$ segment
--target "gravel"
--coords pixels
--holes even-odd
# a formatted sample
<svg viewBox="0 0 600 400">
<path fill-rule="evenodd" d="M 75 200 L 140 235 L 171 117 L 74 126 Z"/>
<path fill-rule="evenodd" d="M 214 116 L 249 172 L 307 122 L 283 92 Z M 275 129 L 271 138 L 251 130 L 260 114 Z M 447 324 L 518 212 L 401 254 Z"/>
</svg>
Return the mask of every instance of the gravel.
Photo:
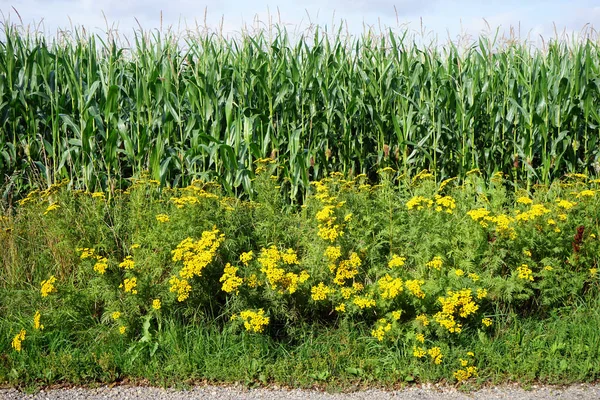
<svg viewBox="0 0 600 400">
<path fill-rule="evenodd" d="M 225 400 L 236 399 L 291 400 L 299 399 L 320 400 L 347 400 L 398 399 L 418 400 L 498 399 L 513 399 L 517 400 L 534 399 L 596 400 L 600 399 L 600 385 L 585 385 L 581 384 L 564 387 L 532 386 L 528 391 L 516 386 L 507 385 L 482 389 L 466 393 L 459 391 L 452 387 L 442 387 L 434 385 L 428 385 L 409 387 L 405 389 L 392 391 L 376 390 L 365 390 L 348 393 L 329 393 L 313 390 L 304 390 L 296 389 L 292 390 L 275 388 L 263 389 L 250 389 L 240 386 L 199 386 L 189 390 L 166 389 L 149 387 L 118 386 L 114 387 L 54 389 L 42 390 L 34 394 L 26 394 L 13 389 L 0 389 L 0 399 L 5 400 L 30 399 L 40 400 L 63 399 L 81 400 L 112 399 L 134 400 L 138 399 L 159 400 L 179 400 L 202 399 Z"/>
</svg>

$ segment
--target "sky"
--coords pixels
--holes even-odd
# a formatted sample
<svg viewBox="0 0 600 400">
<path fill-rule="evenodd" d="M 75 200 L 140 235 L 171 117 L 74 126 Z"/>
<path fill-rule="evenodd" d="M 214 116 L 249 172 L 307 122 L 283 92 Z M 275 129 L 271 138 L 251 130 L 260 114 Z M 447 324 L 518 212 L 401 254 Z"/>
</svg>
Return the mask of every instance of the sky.
<svg viewBox="0 0 600 400">
<path fill-rule="evenodd" d="M 36 26 L 51 35 L 59 29 L 69 30 L 72 26 L 84 26 L 88 32 L 103 33 L 109 27 L 125 34 L 132 33 L 141 26 L 144 30 L 171 29 L 180 32 L 184 30 L 208 29 L 228 35 L 268 26 L 270 22 L 286 26 L 290 32 L 300 32 L 316 24 L 334 31 L 343 21 L 343 31 L 352 34 L 359 34 L 369 27 L 377 31 L 381 28 L 406 29 L 442 41 L 473 37 L 499 28 L 501 33 L 509 34 L 511 27 L 514 35 L 535 41 L 542 37 L 546 39 L 554 38 L 556 34 L 578 35 L 585 29 L 596 28 L 600 30 L 600 0 L 500 0 L 391 0 L 308 0 L 300 1 L 282 0 L 276 1 L 206 0 L 0 0 L 0 10 L 5 20 L 31 26 Z"/>
</svg>

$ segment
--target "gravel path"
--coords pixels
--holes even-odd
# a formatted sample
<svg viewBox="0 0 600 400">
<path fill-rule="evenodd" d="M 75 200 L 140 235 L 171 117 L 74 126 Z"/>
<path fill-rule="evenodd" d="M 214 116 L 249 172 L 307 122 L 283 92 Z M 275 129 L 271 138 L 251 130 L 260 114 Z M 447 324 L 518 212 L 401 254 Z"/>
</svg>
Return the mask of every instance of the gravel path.
<svg viewBox="0 0 600 400">
<path fill-rule="evenodd" d="M 427 400 L 490 399 L 513 399 L 517 400 L 534 399 L 596 400 L 600 399 L 600 385 L 575 385 L 563 388 L 540 386 L 534 386 L 529 390 L 524 390 L 516 386 L 502 386 L 482 389 L 474 392 L 462 393 L 451 387 L 439 387 L 432 385 L 426 385 L 419 387 L 411 387 L 396 391 L 368 390 L 349 393 L 338 393 L 334 394 L 311 390 L 263 389 L 248 389 L 237 386 L 224 387 L 208 386 L 197 387 L 191 390 L 181 390 L 146 387 L 135 387 L 119 386 L 111 388 L 107 387 L 102 387 L 95 389 L 78 388 L 45 390 L 33 395 L 27 395 L 13 389 L 0 389 L 0 399 L 4 400 L 31 399 L 39 400 L 66 399 L 81 400 L 112 399 L 135 400 L 139 399 L 158 400 L 180 400 L 203 399 L 224 400 L 237 399 L 286 400 L 306 399 L 313 400 L 358 400 L 389 399 Z"/>
</svg>

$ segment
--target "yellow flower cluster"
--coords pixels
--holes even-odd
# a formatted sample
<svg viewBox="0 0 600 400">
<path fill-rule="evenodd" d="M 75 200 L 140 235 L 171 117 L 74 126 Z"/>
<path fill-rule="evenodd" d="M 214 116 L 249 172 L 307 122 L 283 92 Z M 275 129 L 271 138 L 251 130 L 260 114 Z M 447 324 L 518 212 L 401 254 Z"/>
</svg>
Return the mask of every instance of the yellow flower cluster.
<svg viewBox="0 0 600 400">
<path fill-rule="evenodd" d="M 426 207 L 429 208 L 433 206 L 433 200 L 425 198 L 426 197 L 420 196 L 416 196 L 412 198 L 406 203 L 406 206 L 408 210 L 412 210 L 416 208 L 417 210 L 421 210 Z"/>
<path fill-rule="evenodd" d="M 345 280 L 353 279 L 357 275 L 359 271 L 358 269 L 361 265 L 361 261 L 357 253 L 352 252 L 349 258 L 340 262 L 335 271 L 336 275 L 333 282 L 341 286 L 347 281 Z M 331 267 L 336 267 L 333 263 Z"/>
<path fill-rule="evenodd" d="M 432 260 L 426 263 L 426 266 L 440 271 L 443 265 L 443 259 L 439 256 L 435 256 Z"/>
<path fill-rule="evenodd" d="M 230 263 L 227 263 L 224 269 L 224 272 L 219 281 L 224 283 L 222 285 L 222 290 L 227 293 L 231 293 L 236 292 L 237 295 L 239 292 L 238 288 L 243 284 L 243 279 L 237 276 L 238 267 L 233 267 Z"/>
<path fill-rule="evenodd" d="M 131 270 L 135 268 L 135 263 L 132 256 L 126 256 L 126 257 L 119 265 L 119 267 L 127 270 Z"/>
<path fill-rule="evenodd" d="M 384 337 L 387 332 L 391 331 L 392 325 L 384 318 L 382 318 L 377 321 L 376 328 L 371 331 L 371 335 L 379 341 L 383 341 Z"/>
<path fill-rule="evenodd" d="M 319 301 L 326 300 L 328 295 L 333 292 L 333 290 L 322 282 L 320 282 L 317 286 L 313 286 L 311 289 L 311 298 L 315 301 Z"/>
<path fill-rule="evenodd" d="M 265 327 L 269 324 L 269 317 L 264 316 L 264 311 L 261 307 L 257 312 L 251 310 L 247 310 L 240 312 L 239 316 L 244 322 L 245 329 L 248 331 L 258 333 L 263 332 Z"/>
<path fill-rule="evenodd" d="M 557 206 L 564 209 L 565 210 L 569 210 L 574 207 L 577 203 L 566 200 L 558 199 L 556 199 Z"/>
<path fill-rule="evenodd" d="M 487 327 L 491 326 L 493 322 L 492 321 L 491 319 L 486 317 L 482 319 L 482 324 Z"/>
<path fill-rule="evenodd" d="M 426 282 L 423 280 L 407 280 L 406 279 L 405 284 L 406 289 L 410 291 L 415 297 L 422 299 L 425 297 L 425 293 L 422 291 L 421 286 Z"/>
<path fill-rule="evenodd" d="M 487 293 L 487 289 L 483 288 L 478 288 L 477 291 L 477 297 L 478 299 L 482 299 L 486 297 L 487 297 L 488 291 Z"/>
<path fill-rule="evenodd" d="M 278 290 L 280 294 L 287 292 L 291 294 L 295 293 L 298 289 L 298 285 L 304 283 L 310 276 L 306 271 L 302 271 L 298 274 L 291 272 L 287 272 L 279 265 L 280 261 L 288 265 L 298 264 L 297 255 L 293 249 L 289 249 L 284 252 L 279 251 L 274 245 L 267 249 L 263 248 L 257 260 L 261 267 L 260 271 L 265 274 L 268 282 L 273 290 Z"/>
<path fill-rule="evenodd" d="M 516 238 L 516 234 L 515 230 L 511 225 L 514 221 L 513 217 L 503 214 L 499 214 L 496 216 L 491 216 L 489 211 L 484 208 L 478 208 L 480 209 L 471 210 L 467 213 L 474 221 L 479 222 L 482 227 L 487 228 L 490 223 L 496 224 L 496 228 L 499 233 L 504 235 L 512 239 Z"/>
<path fill-rule="evenodd" d="M 126 327 L 124 326 L 120 326 L 119 329 L 119 333 L 122 335 L 124 335 L 126 331 Z"/>
<path fill-rule="evenodd" d="M 376 305 L 376 301 L 369 297 L 367 297 L 355 296 L 353 300 L 354 304 L 361 309 L 370 308 L 375 306 Z"/>
<path fill-rule="evenodd" d="M 25 329 L 21 329 L 21 330 L 13 339 L 11 343 L 12 348 L 19 353 L 22 349 L 22 343 L 25 339 L 26 335 L 26 331 Z"/>
<path fill-rule="evenodd" d="M 413 356 L 417 358 L 422 358 L 426 356 L 427 354 L 427 350 L 421 347 L 413 346 Z"/>
<path fill-rule="evenodd" d="M 94 271 L 95 271 L 100 274 L 104 274 L 108 266 L 108 261 L 106 257 L 97 256 L 97 260 L 93 267 Z"/>
<path fill-rule="evenodd" d="M 152 308 L 155 310 L 160 310 L 161 306 L 161 300 L 159 299 L 154 299 L 152 303 Z"/>
<path fill-rule="evenodd" d="M 397 268 L 405 265 L 406 258 L 404 257 L 399 256 L 395 254 L 393 254 L 390 261 L 388 263 L 388 267 L 391 268 Z"/>
<path fill-rule="evenodd" d="M 528 266 L 527 264 L 522 264 L 521 266 L 517 267 L 518 277 L 518 278 L 531 281 L 534 281 L 534 279 L 532 271 Z"/>
<path fill-rule="evenodd" d="M 429 325 L 429 321 L 428 317 L 424 314 L 420 314 L 414 319 L 425 327 Z"/>
<path fill-rule="evenodd" d="M 534 220 L 538 217 L 542 216 L 551 212 L 549 209 L 540 204 L 536 204 L 531 206 L 529 210 L 521 213 L 518 209 L 515 218 L 516 220 L 525 222 Z"/>
<path fill-rule="evenodd" d="M 183 267 L 179 273 L 180 277 L 184 279 L 189 279 L 195 276 L 200 277 L 204 268 L 213 260 L 219 247 L 224 240 L 224 235 L 220 233 L 216 227 L 209 231 L 204 231 L 200 239 L 195 241 L 188 237 L 181 242 L 172 252 L 173 256 L 172 258 L 174 262 L 183 261 Z"/>
<path fill-rule="evenodd" d="M 125 293 L 128 293 L 137 294 L 138 292 L 136 288 L 137 286 L 137 279 L 138 278 L 135 277 L 131 278 L 126 278 L 123 283 L 119 285 L 119 288 L 123 288 Z"/>
<path fill-rule="evenodd" d="M 47 280 L 43 280 L 41 283 L 41 295 L 42 297 L 46 297 L 50 294 L 56 291 L 54 284 L 56 282 L 56 278 L 53 276 L 49 276 L 51 277 Z"/>
<path fill-rule="evenodd" d="M 254 253 L 251 251 L 247 252 L 244 252 L 240 255 L 239 260 L 246 266 L 248 266 L 249 262 L 253 259 Z"/>
<path fill-rule="evenodd" d="M 170 288 L 170 292 L 177 294 L 177 301 L 181 302 L 185 301 L 189 296 L 191 290 L 191 286 L 188 281 L 189 280 L 184 279 L 180 279 L 174 276 L 169 280 Z"/>
<path fill-rule="evenodd" d="M 456 201 L 450 196 L 441 196 L 436 194 L 435 197 L 436 208 L 434 209 L 438 212 L 440 212 L 444 211 L 449 214 L 452 214 L 454 209 L 456 208 Z"/>
<path fill-rule="evenodd" d="M 38 311 L 35 312 L 33 320 L 34 329 L 37 330 L 43 330 L 45 325 L 41 324 L 41 313 Z"/>
<path fill-rule="evenodd" d="M 443 356 L 443 355 L 440 348 L 438 347 L 431 347 L 427 352 L 430 356 L 433 362 L 437 365 L 441 364 Z"/>
<path fill-rule="evenodd" d="M 95 249 L 91 248 L 77 248 L 76 250 L 79 252 L 81 252 L 80 259 L 82 260 L 93 257 L 95 253 Z"/>
<path fill-rule="evenodd" d="M 454 372 L 454 376 L 457 380 L 458 382 L 462 382 L 467 380 L 473 376 L 477 376 L 477 368 L 474 366 L 468 366 L 468 367 L 464 369 L 460 369 Z"/>
<path fill-rule="evenodd" d="M 378 280 L 378 285 L 380 292 L 381 297 L 384 299 L 393 299 L 399 295 L 403 290 L 403 282 L 401 278 L 393 278 L 388 274 Z"/>
<path fill-rule="evenodd" d="M 50 212 L 56 210 L 60 208 L 60 205 L 56 203 L 53 203 L 48 206 L 43 214 L 43 215 L 47 215 Z"/>
<path fill-rule="evenodd" d="M 473 301 L 471 289 L 464 289 L 459 291 L 453 291 L 449 290 L 447 293 L 447 297 L 439 297 L 438 300 L 442 306 L 442 310 L 434 315 L 435 321 L 452 333 L 459 333 L 462 329 L 462 325 L 456 321 L 455 314 L 463 318 L 466 318 L 476 312 L 480 307 Z"/>
<path fill-rule="evenodd" d="M 588 197 L 593 197 L 595 196 L 595 192 L 592 190 L 587 189 L 580 192 L 576 195 L 577 198 Z"/>
<path fill-rule="evenodd" d="M 516 202 L 522 204 L 529 205 L 533 204 L 533 200 L 527 197 L 519 197 Z"/>
<path fill-rule="evenodd" d="M 166 214 L 159 214 L 155 217 L 158 222 L 165 223 L 170 221 L 170 219 L 168 215 Z"/>
<path fill-rule="evenodd" d="M 332 263 L 338 260 L 341 256 L 341 247 L 339 246 L 328 246 L 325 251 L 324 254 L 327 259 Z"/>
</svg>

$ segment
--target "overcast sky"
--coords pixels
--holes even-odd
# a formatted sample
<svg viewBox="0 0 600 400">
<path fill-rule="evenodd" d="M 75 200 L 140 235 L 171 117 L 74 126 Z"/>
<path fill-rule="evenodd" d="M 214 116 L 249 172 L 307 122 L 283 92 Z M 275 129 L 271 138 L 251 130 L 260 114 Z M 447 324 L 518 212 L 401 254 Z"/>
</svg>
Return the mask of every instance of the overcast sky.
<svg viewBox="0 0 600 400">
<path fill-rule="evenodd" d="M 176 0 L 0 0 L 0 9 L 5 18 L 9 17 L 12 23 L 20 21 L 13 8 L 17 10 L 25 25 L 43 21 L 45 32 L 56 32 L 56 28 L 69 28 L 71 24 L 84 26 L 89 30 L 100 33 L 106 30 L 105 16 L 110 26 L 118 28 L 120 32 L 131 32 L 138 27 L 138 21 L 145 30 L 161 28 L 161 11 L 163 29 L 169 26 L 179 29 L 208 25 L 210 29 L 218 29 L 222 20 L 224 33 L 238 33 L 244 25 L 251 29 L 256 19 L 267 24 L 269 14 L 274 22 L 280 22 L 287 25 L 289 30 L 306 28 L 311 23 L 338 27 L 341 20 L 346 21 L 350 33 L 357 34 L 366 26 L 396 27 L 405 24 L 410 30 L 421 31 L 421 20 L 426 30 L 442 40 L 449 37 L 454 40 L 461 32 L 475 36 L 486 29 L 486 20 L 492 28 L 500 27 L 504 31 L 520 25 L 521 36 L 553 38 L 556 26 L 559 32 L 579 32 L 587 24 L 600 29 L 600 0 L 427 0 L 310 0 L 300 1 L 282 0 L 276 1 Z"/>
</svg>

